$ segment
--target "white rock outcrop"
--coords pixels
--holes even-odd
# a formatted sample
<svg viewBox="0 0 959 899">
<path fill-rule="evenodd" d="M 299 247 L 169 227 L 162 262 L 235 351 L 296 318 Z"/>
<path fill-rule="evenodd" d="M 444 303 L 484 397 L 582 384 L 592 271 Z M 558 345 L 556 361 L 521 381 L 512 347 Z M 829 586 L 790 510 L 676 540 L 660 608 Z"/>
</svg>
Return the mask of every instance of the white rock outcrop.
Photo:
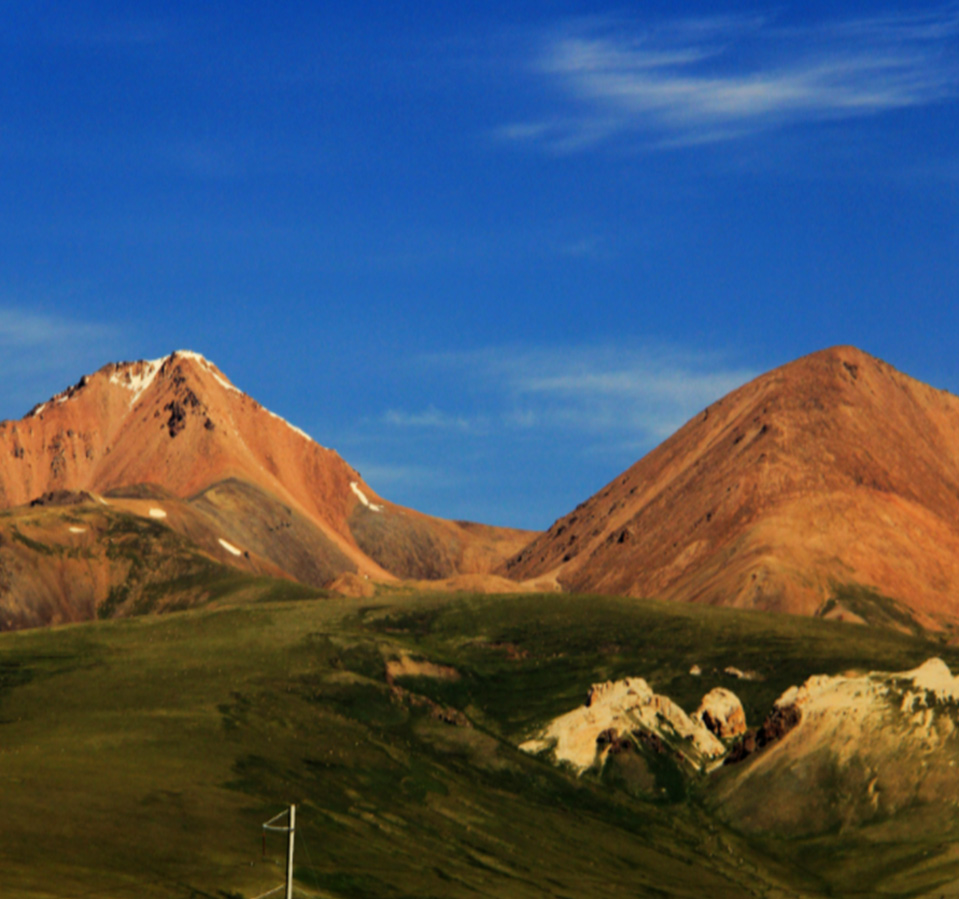
<svg viewBox="0 0 959 899">
<path fill-rule="evenodd" d="M 773 829 L 799 834 L 858 825 L 874 818 L 924 806 L 939 806 L 943 815 L 952 816 L 959 805 L 959 680 L 942 660 L 934 657 L 911 671 L 852 673 L 835 676 L 817 675 L 783 692 L 757 734 L 750 751 L 736 760 L 743 763 L 719 790 L 718 799 L 741 826 L 762 831 Z"/>
<path fill-rule="evenodd" d="M 741 701 L 732 691 L 722 687 L 716 687 L 705 696 L 693 717 L 700 722 L 711 732 L 723 740 L 733 738 L 744 734 L 747 728 L 745 714 Z"/>
<path fill-rule="evenodd" d="M 520 749 L 533 753 L 551 750 L 557 762 L 566 762 L 581 773 L 604 759 L 609 743 L 597 739 L 611 731 L 619 735 L 629 735 L 638 731 L 656 736 L 695 766 L 712 761 L 723 756 L 726 750 L 722 742 L 699 721 L 692 718 L 668 697 L 656 694 L 643 678 L 628 678 L 594 685 L 588 691 L 586 704 L 555 719 L 536 737 L 521 744 Z"/>
</svg>

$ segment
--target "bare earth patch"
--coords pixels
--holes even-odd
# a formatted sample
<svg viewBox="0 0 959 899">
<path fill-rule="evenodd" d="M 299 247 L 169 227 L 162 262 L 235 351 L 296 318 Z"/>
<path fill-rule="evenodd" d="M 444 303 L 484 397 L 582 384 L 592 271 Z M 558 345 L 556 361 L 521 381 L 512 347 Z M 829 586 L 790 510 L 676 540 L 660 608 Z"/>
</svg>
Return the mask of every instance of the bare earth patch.
<svg viewBox="0 0 959 899">
<path fill-rule="evenodd" d="M 392 684 L 395 679 L 401 677 L 427 677 L 448 680 L 459 680 L 460 674 L 452 667 L 438 664 L 422 659 L 417 659 L 402 651 L 399 658 L 388 660 L 386 664 L 386 671 L 387 681 Z"/>
</svg>

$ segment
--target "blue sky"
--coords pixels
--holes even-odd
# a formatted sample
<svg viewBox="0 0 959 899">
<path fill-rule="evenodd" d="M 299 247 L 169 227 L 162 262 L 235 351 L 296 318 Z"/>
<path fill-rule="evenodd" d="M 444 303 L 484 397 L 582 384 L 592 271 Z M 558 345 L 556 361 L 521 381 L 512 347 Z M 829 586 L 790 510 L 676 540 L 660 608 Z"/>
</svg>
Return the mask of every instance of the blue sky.
<svg viewBox="0 0 959 899">
<path fill-rule="evenodd" d="M 602 486 L 704 406 L 755 374 L 825 346 L 849 342 L 938 387 L 959 391 L 959 4 L 786 4 L 510 2 L 195 3 L 43 2 L 4 5 L 0 67 L 0 417 L 12 418 L 110 360 L 159 357 L 179 347 L 197 350 L 216 362 L 237 385 L 347 458 L 384 497 L 447 517 L 542 528 Z"/>
</svg>

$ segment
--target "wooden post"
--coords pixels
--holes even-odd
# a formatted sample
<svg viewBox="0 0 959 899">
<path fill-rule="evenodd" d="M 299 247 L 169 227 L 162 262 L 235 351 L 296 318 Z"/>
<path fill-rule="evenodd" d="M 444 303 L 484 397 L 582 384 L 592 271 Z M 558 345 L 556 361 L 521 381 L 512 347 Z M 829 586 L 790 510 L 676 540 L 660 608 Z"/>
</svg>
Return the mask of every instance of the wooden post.
<svg viewBox="0 0 959 899">
<path fill-rule="evenodd" d="M 295 804 L 291 804 L 289 811 L 288 836 L 287 864 L 286 887 L 286 899 L 293 899 L 293 868 L 294 846 L 295 822 Z"/>
</svg>

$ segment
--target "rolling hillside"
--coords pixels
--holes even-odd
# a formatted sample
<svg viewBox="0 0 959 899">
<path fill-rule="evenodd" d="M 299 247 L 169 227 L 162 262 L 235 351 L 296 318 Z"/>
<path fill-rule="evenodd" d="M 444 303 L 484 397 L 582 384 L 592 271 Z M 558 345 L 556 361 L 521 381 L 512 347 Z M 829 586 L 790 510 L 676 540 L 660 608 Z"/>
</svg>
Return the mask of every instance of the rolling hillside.
<svg viewBox="0 0 959 899">
<path fill-rule="evenodd" d="M 606 765 L 580 773 L 518 748 L 552 720 L 583 703 L 591 684 L 638 676 L 690 714 L 719 686 L 739 696 L 752 732 L 784 694 L 816 675 L 915 669 L 936 653 L 959 672 L 959 655 L 916 637 L 825 621 L 629 599 L 562 595 L 501 597 L 414 595 L 384 587 L 374 603 L 284 596 L 260 580 L 238 580 L 202 610 L 0 634 L 0 881 L 4 897 L 78 899 L 82 896 L 251 899 L 282 883 L 284 841 L 269 836 L 263 854 L 260 824 L 297 802 L 297 884 L 304 894 L 325 897 L 529 897 L 645 896 L 676 899 L 955 896 L 959 883 L 954 777 L 942 753 L 954 752 L 955 734 L 935 750 L 914 739 L 903 757 L 892 740 L 856 742 L 854 726 L 834 745 L 823 744 L 824 723 L 814 715 L 774 749 L 708 775 L 685 766 L 667 742 L 646 741 L 610 757 Z M 749 681 L 727 673 L 731 666 L 753 674 Z"/>
</svg>

